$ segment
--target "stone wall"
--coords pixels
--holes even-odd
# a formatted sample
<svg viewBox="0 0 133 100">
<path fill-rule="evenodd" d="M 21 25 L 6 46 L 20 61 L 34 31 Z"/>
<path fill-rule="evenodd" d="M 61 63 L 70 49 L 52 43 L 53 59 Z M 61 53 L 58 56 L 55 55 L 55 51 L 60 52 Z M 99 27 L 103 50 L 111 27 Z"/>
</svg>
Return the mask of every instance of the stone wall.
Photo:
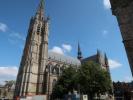
<svg viewBox="0 0 133 100">
<path fill-rule="evenodd" d="M 111 1 L 112 9 L 113 14 L 117 17 L 117 19 L 120 29 L 123 40 L 124 45 L 127 53 L 128 58 L 132 73 L 133 75 L 133 0 L 109 0 Z"/>
</svg>

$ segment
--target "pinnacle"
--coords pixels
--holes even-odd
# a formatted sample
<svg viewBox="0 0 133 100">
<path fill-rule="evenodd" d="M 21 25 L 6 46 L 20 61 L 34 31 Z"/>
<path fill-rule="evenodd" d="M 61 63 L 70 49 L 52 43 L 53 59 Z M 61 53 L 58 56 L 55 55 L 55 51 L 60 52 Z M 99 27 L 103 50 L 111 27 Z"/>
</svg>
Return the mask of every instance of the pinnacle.
<svg viewBox="0 0 133 100">
<path fill-rule="evenodd" d="M 40 8 L 44 8 L 44 0 L 40 0 Z"/>
</svg>

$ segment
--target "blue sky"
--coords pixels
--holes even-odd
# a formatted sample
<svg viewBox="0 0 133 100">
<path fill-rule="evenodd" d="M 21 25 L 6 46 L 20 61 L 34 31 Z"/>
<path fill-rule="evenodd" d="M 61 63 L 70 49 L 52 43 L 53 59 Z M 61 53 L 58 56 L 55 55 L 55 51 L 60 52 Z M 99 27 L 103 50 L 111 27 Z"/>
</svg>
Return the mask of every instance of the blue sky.
<svg viewBox="0 0 133 100">
<path fill-rule="evenodd" d="M 50 16 L 51 20 L 50 21 L 50 27 L 49 46 L 49 50 L 58 52 L 65 55 L 69 55 L 75 57 L 77 56 L 77 44 L 79 40 L 84 58 L 92 55 L 96 53 L 99 48 L 102 52 L 106 52 L 109 59 L 111 72 L 112 80 L 116 81 L 120 80 L 121 81 L 131 81 L 131 73 L 127 58 L 124 47 L 122 41 L 121 34 L 117 22 L 116 17 L 112 15 L 112 14 L 108 0 L 46 0 L 46 15 Z M 0 83 L 5 80 L 15 79 L 20 62 L 27 32 L 30 18 L 35 14 L 37 6 L 38 6 L 39 0 L 0 0 L 0 14 L 1 12 L 0 21 L 0 51 L 1 49 L 0 56 Z"/>
</svg>

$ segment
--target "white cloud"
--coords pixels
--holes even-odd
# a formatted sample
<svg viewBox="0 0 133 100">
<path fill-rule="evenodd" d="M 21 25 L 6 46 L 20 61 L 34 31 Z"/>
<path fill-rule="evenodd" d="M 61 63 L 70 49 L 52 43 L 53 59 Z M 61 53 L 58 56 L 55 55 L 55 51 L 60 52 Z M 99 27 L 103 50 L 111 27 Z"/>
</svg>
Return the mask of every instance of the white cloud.
<svg viewBox="0 0 133 100">
<path fill-rule="evenodd" d="M 127 76 L 124 78 L 124 82 L 129 82 L 133 81 L 133 80 L 132 76 Z"/>
<path fill-rule="evenodd" d="M 3 32 L 8 32 L 9 33 L 8 36 L 8 40 L 12 43 L 16 43 L 17 40 L 25 40 L 25 38 L 26 37 L 22 36 L 22 34 L 15 32 L 14 32 L 5 24 L 0 22 L 0 31 Z"/>
<path fill-rule="evenodd" d="M 5 32 L 6 32 L 8 28 L 6 24 L 2 23 L 0 23 L 0 31 Z"/>
<path fill-rule="evenodd" d="M 63 44 L 62 47 L 65 51 L 70 52 L 72 50 L 72 46 L 68 44 Z"/>
<path fill-rule="evenodd" d="M 62 44 L 62 46 L 61 47 L 57 46 L 55 46 L 49 51 L 53 52 L 64 55 L 66 53 L 70 52 L 72 50 L 72 46 L 68 44 Z"/>
<path fill-rule="evenodd" d="M 103 0 L 104 7 L 107 9 L 110 9 L 111 7 L 110 0 Z"/>
<path fill-rule="evenodd" d="M 12 44 L 14 45 L 15 44 L 19 42 L 17 40 L 12 38 L 8 38 L 8 41 Z"/>
<path fill-rule="evenodd" d="M 115 69 L 121 67 L 123 65 L 121 63 L 115 60 L 109 59 L 109 65 L 111 69 Z"/>
<path fill-rule="evenodd" d="M 18 67 L 14 66 L 10 66 L 12 67 L 0 67 L 0 75 L 7 75 L 16 76 L 18 71 Z"/>
<path fill-rule="evenodd" d="M 10 66 L 6 67 L 0 67 L 0 84 L 4 84 L 4 81 L 9 80 L 15 80 L 18 72 L 18 67 L 14 66 Z"/>
<path fill-rule="evenodd" d="M 63 49 L 57 46 L 55 46 L 49 51 L 53 52 L 64 55 Z"/>
<path fill-rule="evenodd" d="M 24 35 L 23 37 L 20 33 L 16 33 L 14 32 L 9 35 L 11 38 L 16 38 L 21 40 L 25 40 Z"/>
</svg>

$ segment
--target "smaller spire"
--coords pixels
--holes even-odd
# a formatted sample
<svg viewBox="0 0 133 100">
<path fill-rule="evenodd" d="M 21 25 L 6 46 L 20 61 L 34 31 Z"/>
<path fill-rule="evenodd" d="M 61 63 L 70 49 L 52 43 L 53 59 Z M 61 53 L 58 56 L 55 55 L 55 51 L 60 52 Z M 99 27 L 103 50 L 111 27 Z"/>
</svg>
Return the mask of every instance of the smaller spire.
<svg viewBox="0 0 133 100">
<path fill-rule="evenodd" d="M 109 63 L 108 58 L 106 54 L 107 53 L 104 54 L 105 60 L 105 65 L 107 70 L 110 76 L 110 74 Z"/>
<path fill-rule="evenodd" d="M 80 61 L 83 57 L 82 56 L 82 54 L 79 42 L 78 43 L 78 55 L 77 57 Z"/>
<path fill-rule="evenodd" d="M 105 56 L 105 64 L 108 68 L 109 66 L 109 64 L 108 59 L 106 53 L 105 54 L 104 58 Z"/>
<path fill-rule="evenodd" d="M 97 54 L 99 57 L 101 53 L 99 49 L 97 49 Z"/>
<path fill-rule="evenodd" d="M 97 51 L 97 62 L 101 64 L 101 52 L 98 48 Z"/>
</svg>

